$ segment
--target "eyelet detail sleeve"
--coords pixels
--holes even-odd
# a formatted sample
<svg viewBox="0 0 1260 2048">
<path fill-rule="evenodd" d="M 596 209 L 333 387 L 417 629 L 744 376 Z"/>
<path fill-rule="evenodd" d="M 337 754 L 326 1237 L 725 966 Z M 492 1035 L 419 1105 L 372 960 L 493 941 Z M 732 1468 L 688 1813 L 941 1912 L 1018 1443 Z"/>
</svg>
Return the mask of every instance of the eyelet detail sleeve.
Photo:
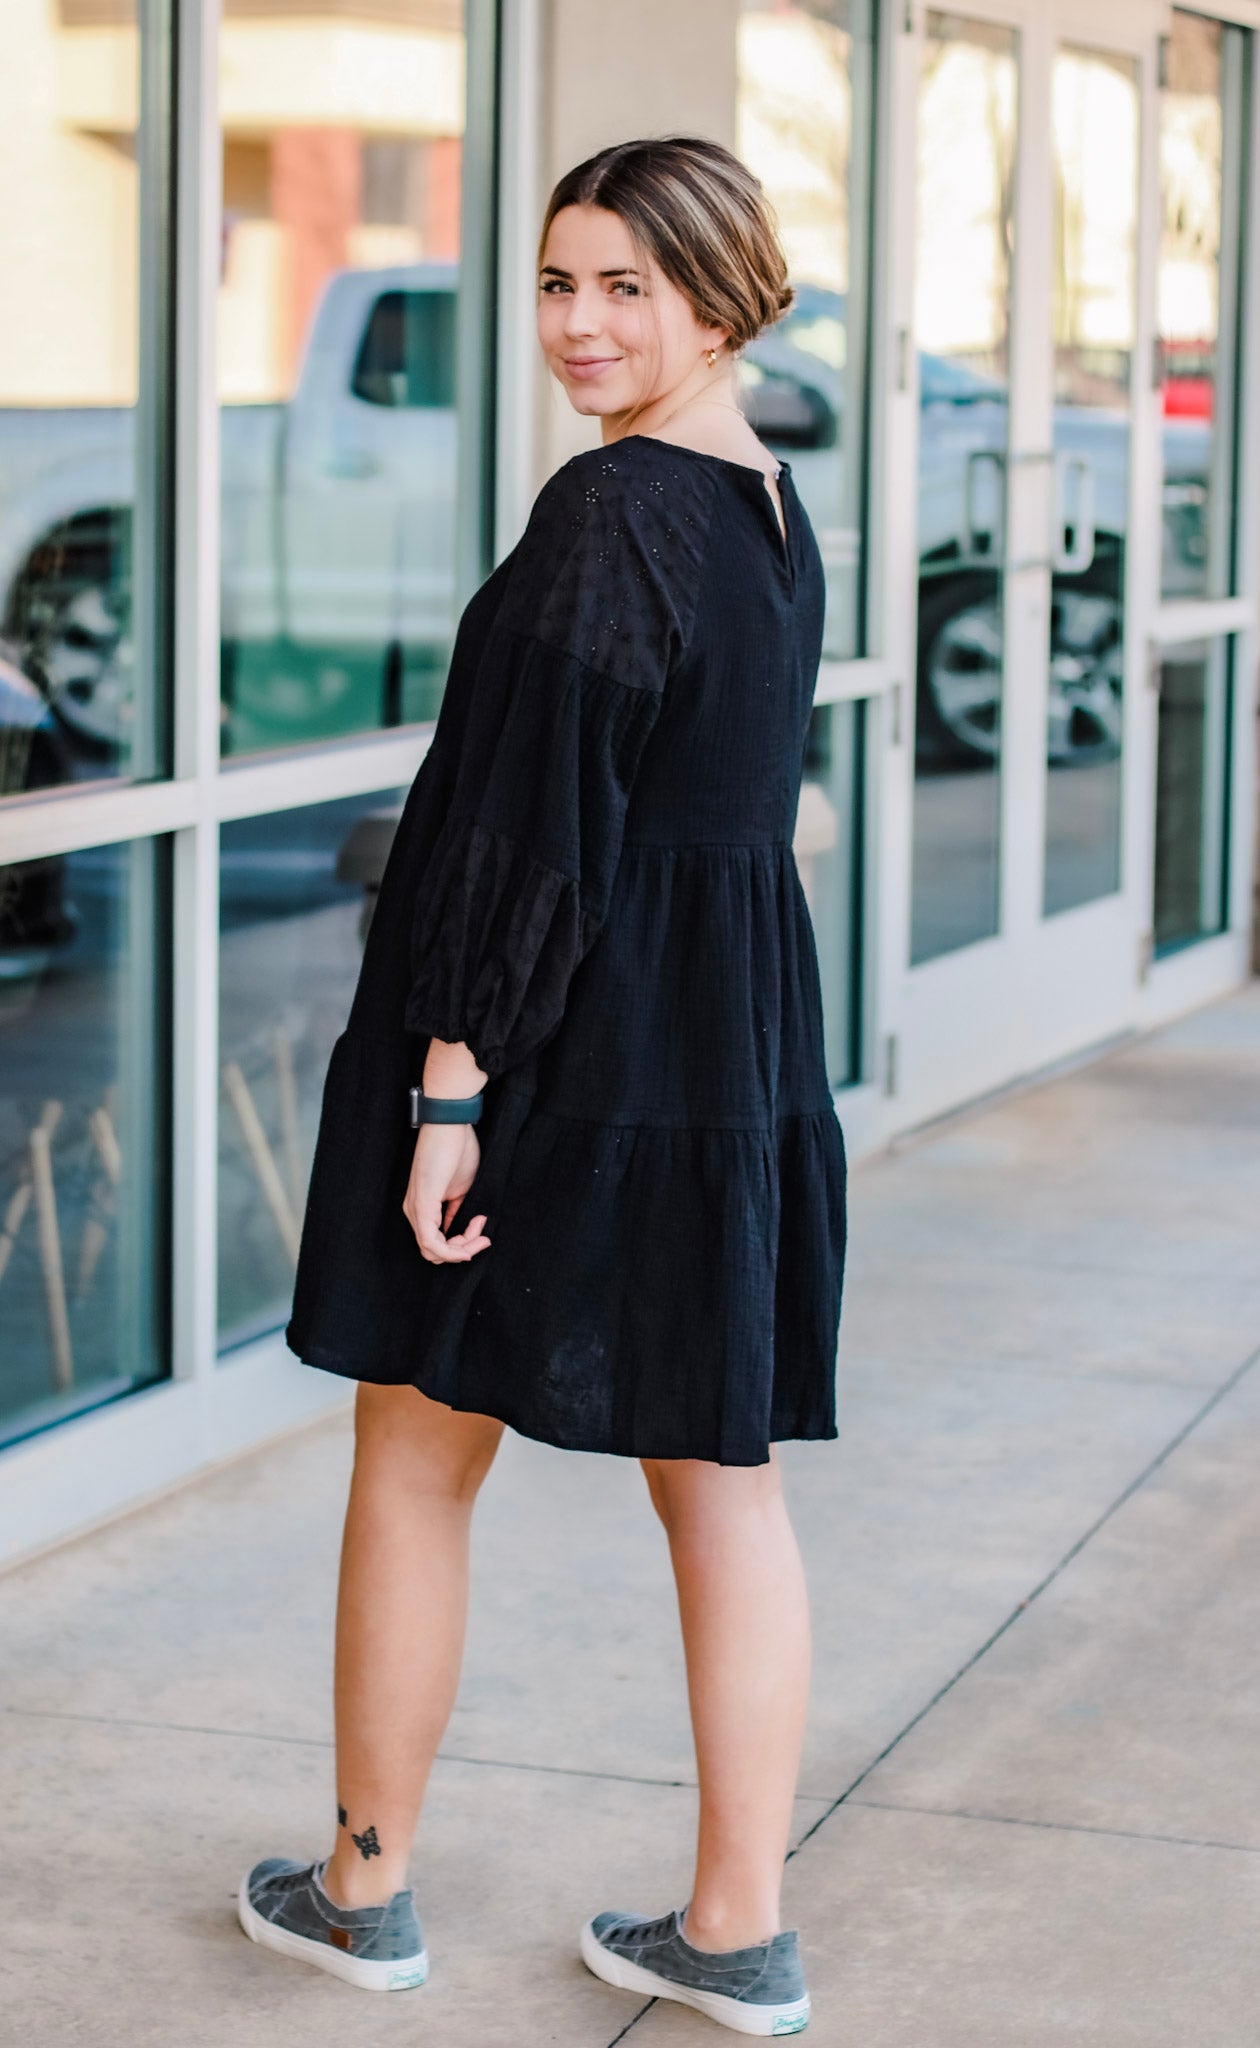
<svg viewBox="0 0 1260 2048">
<path fill-rule="evenodd" d="M 607 918 L 632 787 L 674 670 L 691 631 L 713 481 L 670 462 L 667 445 L 636 441 L 634 450 L 591 450 L 565 464 L 543 487 L 515 555 L 502 602 L 477 671 L 450 805 L 416 890 L 406 1026 L 418 1034 L 467 1043 L 483 1072 L 499 1075 L 540 1049 L 560 1025 L 570 980 Z"/>
</svg>

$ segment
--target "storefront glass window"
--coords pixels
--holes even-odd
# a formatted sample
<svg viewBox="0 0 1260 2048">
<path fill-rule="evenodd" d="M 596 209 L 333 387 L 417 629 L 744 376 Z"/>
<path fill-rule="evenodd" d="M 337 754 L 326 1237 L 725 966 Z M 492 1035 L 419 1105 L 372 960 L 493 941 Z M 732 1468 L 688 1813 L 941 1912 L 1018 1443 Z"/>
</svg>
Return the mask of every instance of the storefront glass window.
<svg viewBox="0 0 1260 2048">
<path fill-rule="evenodd" d="M 134 0 L 6 0 L 0 18 L 0 256 L 6 313 L 0 324 L 0 798 L 54 785 L 164 772 L 166 744 L 162 609 L 166 584 L 162 537 L 170 528 L 157 503 L 164 402 L 167 171 L 165 110 L 148 47 L 166 47 L 160 4 L 147 9 L 141 38 Z"/>
<path fill-rule="evenodd" d="M 484 316 L 468 323 L 481 342 L 456 346 L 465 276 L 461 270 L 466 37 L 460 0 L 398 0 L 372 9 L 351 0 L 227 0 L 221 34 L 224 220 L 218 339 L 222 480 L 222 752 L 234 755 L 435 717 L 454 630 L 461 576 L 481 577 L 459 559 L 461 393 L 475 391 L 484 373 L 476 349 L 490 344 Z"/>
<path fill-rule="evenodd" d="M 225 825 L 221 836 L 219 1267 L 219 1334 L 225 1349 L 287 1321 L 307 1185 L 328 1058 L 347 1018 L 361 960 L 362 941 L 405 791 L 396 791 L 317 805 Z"/>
<path fill-rule="evenodd" d="M 89 850 L 0 868 L 0 1443 L 161 1376 L 166 1369 L 168 1272 L 166 1241 L 167 1141 L 164 1104 L 167 1056 L 165 935 L 169 928 L 166 844 L 148 842 Z"/>
</svg>

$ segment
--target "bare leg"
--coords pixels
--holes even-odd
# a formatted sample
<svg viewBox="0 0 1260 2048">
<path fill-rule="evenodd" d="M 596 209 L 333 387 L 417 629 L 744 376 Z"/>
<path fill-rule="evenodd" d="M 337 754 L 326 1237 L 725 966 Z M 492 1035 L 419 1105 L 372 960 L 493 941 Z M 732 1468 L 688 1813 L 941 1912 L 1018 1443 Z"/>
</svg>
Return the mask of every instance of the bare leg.
<svg viewBox="0 0 1260 2048">
<path fill-rule="evenodd" d="M 338 1805 L 344 1816 L 325 1875 L 326 1890 L 343 1907 L 381 1902 L 405 1884 L 409 1854 L 432 1761 L 453 1706 L 459 1679 L 466 1624 L 470 1522 L 475 1496 L 496 1452 L 503 1425 L 492 1418 L 455 1412 L 409 1387 L 377 1387 L 361 1382 L 356 1401 L 355 1459 L 342 1547 L 336 1630 L 335 1701 Z"/>
<path fill-rule="evenodd" d="M 643 1460 L 649 1491 L 666 1530 L 677 1586 L 700 1789 L 697 1866 L 684 1932 L 694 1946 L 715 1951 L 762 1943 L 780 1931 L 780 1892 L 807 1709 L 810 1666 L 810 1625 L 803 1567 L 782 1493 L 778 1453 L 772 1445 L 769 1464 L 744 1468 L 693 1460 Z"/>
</svg>

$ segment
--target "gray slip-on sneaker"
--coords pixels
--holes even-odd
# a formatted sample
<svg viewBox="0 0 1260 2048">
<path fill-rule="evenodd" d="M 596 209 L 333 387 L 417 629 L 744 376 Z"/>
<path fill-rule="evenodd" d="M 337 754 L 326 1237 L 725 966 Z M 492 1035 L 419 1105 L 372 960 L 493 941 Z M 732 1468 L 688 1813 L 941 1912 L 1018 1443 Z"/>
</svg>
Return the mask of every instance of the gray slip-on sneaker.
<svg viewBox="0 0 1260 2048">
<path fill-rule="evenodd" d="M 734 2031 L 757 2036 L 783 2036 L 801 2032 L 810 2020 L 810 2000 L 804 1981 L 796 1929 L 783 1931 L 764 1944 L 715 1953 L 694 1948 L 683 1934 L 685 1906 L 653 1921 L 627 1912 L 606 1911 L 595 1916 L 581 1930 L 581 1954 L 588 1968 L 605 1981 L 620 1988 L 686 2003 Z"/>
<path fill-rule="evenodd" d="M 424 1984 L 430 1965 L 411 1889 L 399 1890 L 384 1904 L 352 1909 L 341 1908 L 326 1895 L 321 1882 L 325 1863 L 303 1864 L 290 1859 L 271 1858 L 258 1863 L 242 1878 L 238 1895 L 238 1914 L 243 1931 L 257 1943 L 313 1964 L 360 1988 L 393 1992 Z"/>
</svg>

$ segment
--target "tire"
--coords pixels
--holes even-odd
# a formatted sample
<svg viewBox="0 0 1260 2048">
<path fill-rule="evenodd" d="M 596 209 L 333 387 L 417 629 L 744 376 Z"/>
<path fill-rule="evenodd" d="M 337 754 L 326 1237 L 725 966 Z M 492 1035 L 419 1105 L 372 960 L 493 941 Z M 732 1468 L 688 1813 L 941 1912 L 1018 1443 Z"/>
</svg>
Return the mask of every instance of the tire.
<svg viewBox="0 0 1260 2048">
<path fill-rule="evenodd" d="M 1003 656 L 998 577 L 994 573 L 970 571 L 920 582 L 917 752 L 924 757 L 978 765 L 993 762 L 999 751 Z M 1084 576 L 1055 576 L 1052 587 L 1052 631 L 1047 726 L 1047 760 L 1058 767 L 1114 758 L 1120 750 L 1122 709 L 1123 607 L 1121 593 L 1122 554 L 1115 548 L 1100 555 Z"/>
<path fill-rule="evenodd" d="M 68 523 L 47 536 L 30 558 L 11 601 L 6 637 L 18 648 L 24 672 L 36 683 L 74 750 L 95 763 L 118 760 L 125 746 L 134 707 L 134 647 L 127 514 L 103 511 Z"/>
<path fill-rule="evenodd" d="M 999 581 L 993 573 L 964 571 L 954 575 L 935 575 L 920 580 L 918 651 L 916 753 L 920 757 L 980 765 L 996 758 L 1000 741 L 999 719 L 1002 675 L 1002 632 L 998 601 Z"/>
</svg>

